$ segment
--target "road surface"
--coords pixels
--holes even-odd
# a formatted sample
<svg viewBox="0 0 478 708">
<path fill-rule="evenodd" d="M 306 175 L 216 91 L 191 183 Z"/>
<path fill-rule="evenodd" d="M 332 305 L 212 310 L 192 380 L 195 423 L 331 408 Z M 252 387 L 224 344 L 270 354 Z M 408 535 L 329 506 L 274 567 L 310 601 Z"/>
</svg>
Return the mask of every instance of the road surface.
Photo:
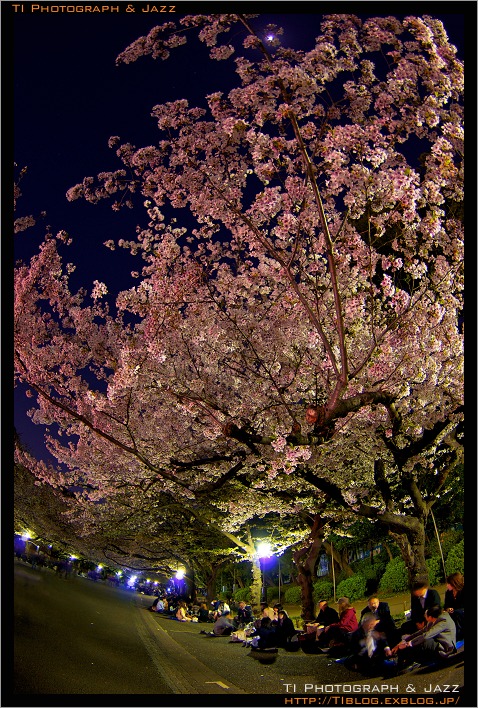
<svg viewBox="0 0 478 708">
<path fill-rule="evenodd" d="M 33 570 L 29 565 L 16 561 L 14 567 L 14 697 L 12 702 L 2 701 L 2 706 L 70 705 L 89 706 L 94 704 L 79 696 L 88 694 L 118 696 L 115 701 L 96 705 L 194 705 L 247 706 L 292 705 L 283 699 L 307 695 L 316 699 L 315 705 L 325 705 L 332 695 L 344 700 L 359 693 L 370 697 L 427 695 L 437 700 L 460 697 L 459 706 L 474 705 L 466 702 L 463 694 L 464 678 L 464 653 L 440 671 L 424 669 L 402 676 L 370 679 L 348 670 L 325 655 L 308 655 L 300 651 L 293 654 L 280 649 L 274 664 L 262 664 L 250 656 L 249 649 L 233 643 L 226 637 L 210 638 L 200 634 L 200 629 L 211 625 L 181 623 L 146 610 L 153 598 L 77 576 L 67 580 L 60 579 L 50 570 Z M 75 700 L 54 701 L 56 695 L 58 699 L 78 696 Z M 129 697 L 127 703 L 119 701 L 120 694 Z M 47 703 L 37 700 L 42 696 L 51 696 Z M 147 693 L 157 698 L 145 703 Z M 190 697 L 182 703 L 179 696 Z M 476 684 L 474 675 L 469 682 Z"/>
</svg>

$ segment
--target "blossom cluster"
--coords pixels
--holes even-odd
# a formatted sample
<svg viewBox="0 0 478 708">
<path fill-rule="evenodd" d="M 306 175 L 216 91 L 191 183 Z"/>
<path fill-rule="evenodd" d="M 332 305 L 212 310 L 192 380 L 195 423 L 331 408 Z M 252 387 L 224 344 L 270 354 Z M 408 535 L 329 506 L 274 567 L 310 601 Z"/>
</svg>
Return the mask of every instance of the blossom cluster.
<svg viewBox="0 0 478 708">
<path fill-rule="evenodd" d="M 68 198 L 93 202 L 137 192 L 145 223 L 130 238 L 106 241 L 107 248 L 123 248 L 144 261 L 134 287 L 116 293 L 114 279 L 95 280 L 91 291 L 70 292 L 69 276 L 74 265 L 64 265 L 58 249 L 68 245 L 69 237 L 46 240 L 37 256 L 17 269 L 15 283 L 15 330 L 16 378 L 34 393 L 34 422 L 63 431 L 67 440 L 50 434 L 49 449 L 67 470 L 95 488 L 89 499 L 121 504 L 125 488 L 137 495 L 199 501 L 203 492 L 226 530 L 238 530 L 251 518 L 289 512 L 305 499 L 322 497 L 309 479 L 327 480 L 341 490 L 345 506 L 356 513 L 367 493 L 378 499 L 373 477 L 374 460 L 384 460 L 399 504 L 406 492 L 402 471 L 390 451 L 392 444 L 404 451 L 455 414 L 463 397 L 463 227 L 462 68 L 438 24 L 430 18 L 327 16 L 311 51 L 256 50 L 262 42 L 237 15 L 189 16 L 178 21 L 183 28 L 195 29 L 215 59 L 227 59 L 238 46 L 231 28 L 245 30 L 247 57 L 236 58 L 238 85 L 228 93 L 213 92 L 202 107 L 191 107 L 186 97 L 153 107 L 159 130 L 158 143 L 139 147 L 110 138 L 122 168 L 87 178 L 68 191 Z M 131 45 L 118 59 L 127 63 L 147 54 L 163 59 L 184 40 L 175 23 L 165 23 Z M 292 499 L 286 506 L 270 492 L 270 480 Z M 237 503 L 240 474 L 250 491 Z M 321 418 L 307 419 L 307 410 L 321 408 Z M 224 497 L 206 492 L 224 484 Z M 421 161 L 413 148 L 418 142 L 424 151 Z"/>
</svg>

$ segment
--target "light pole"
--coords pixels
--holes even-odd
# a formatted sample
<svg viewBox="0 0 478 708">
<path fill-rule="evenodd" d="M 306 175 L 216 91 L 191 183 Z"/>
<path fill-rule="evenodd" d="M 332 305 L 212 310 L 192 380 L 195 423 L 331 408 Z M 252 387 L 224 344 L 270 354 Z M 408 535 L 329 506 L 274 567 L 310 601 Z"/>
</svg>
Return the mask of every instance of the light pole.
<svg viewBox="0 0 478 708">
<path fill-rule="evenodd" d="M 262 563 L 263 559 L 269 558 L 272 554 L 271 551 L 271 547 L 270 543 L 266 542 L 261 542 L 258 546 L 257 550 L 258 556 L 260 560 L 261 576 L 261 602 L 267 602 L 267 594 L 265 584 L 265 573 Z"/>
<path fill-rule="evenodd" d="M 278 558 L 278 586 L 279 597 L 278 599 L 280 605 L 281 597 L 281 572 L 280 555 Z"/>
<path fill-rule="evenodd" d="M 39 551 L 39 545 L 35 544 L 33 541 L 29 532 L 25 532 L 22 536 L 23 541 L 24 539 L 25 545 L 25 553 L 27 557 L 30 557 L 30 553 L 29 555 L 27 548 L 29 542 L 36 550 L 36 553 L 40 552 Z M 35 560 L 36 560 L 33 556 L 32 560 L 35 567 L 36 565 Z"/>
</svg>

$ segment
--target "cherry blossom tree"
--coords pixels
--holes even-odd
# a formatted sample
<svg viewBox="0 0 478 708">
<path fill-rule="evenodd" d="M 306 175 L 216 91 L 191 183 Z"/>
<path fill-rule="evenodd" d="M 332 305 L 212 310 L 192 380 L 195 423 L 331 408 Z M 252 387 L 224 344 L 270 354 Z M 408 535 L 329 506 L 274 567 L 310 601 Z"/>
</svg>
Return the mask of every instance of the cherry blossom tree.
<svg viewBox="0 0 478 708">
<path fill-rule="evenodd" d="M 192 108 L 184 98 L 152 108 L 160 130 L 157 144 L 139 148 L 111 137 L 122 167 L 85 179 L 68 191 L 68 199 L 113 199 L 113 209 L 134 205 L 147 221 L 130 241 L 107 242 L 145 260 L 135 288 L 111 294 L 114 283 L 95 282 L 92 290 L 72 291 L 68 281 L 75 264 L 64 264 L 61 253 L 69 234 L 47 235 L 37 255 L 17 268 L 15 284 L 15 374 L 33 399 L 32 420 L 46 427 L 47 446 L 65 470 L 57 478 L 39 465 L 39 477 L 84 488 L 86 519 L 97 501 L 114 505 L 125 490 L 169 496 L 176 501 L 213 507 L 223 514 L 222 528 L 227 534 L 272 512 L 288 518 L 326 503 L 338 518 L 367 517 L 388 527 L 400 546 L 412 580 L 426 577 L 424 530 L 430 508 L 462 457 L 463 349 L 463 67 L 440 22 L 427 15 L 419 18 L 324 16 L 314 47 L 296 51 L 280 45 L 281 28 L 267 27 L 267 38 L 256 30 L 254 15 L 212 15 L 193 15 L 156 27 L 125 50 L 117 60 L 128 64 L 145 55 L 165 59 L 196 30 L 209 49 L 211 60 L 234 61 L 238 84 L 226 94 L 217 92 L 207 96 L 205 105 Z M 308 535 L 303 525 L 294 542 Z"/>
</svg>

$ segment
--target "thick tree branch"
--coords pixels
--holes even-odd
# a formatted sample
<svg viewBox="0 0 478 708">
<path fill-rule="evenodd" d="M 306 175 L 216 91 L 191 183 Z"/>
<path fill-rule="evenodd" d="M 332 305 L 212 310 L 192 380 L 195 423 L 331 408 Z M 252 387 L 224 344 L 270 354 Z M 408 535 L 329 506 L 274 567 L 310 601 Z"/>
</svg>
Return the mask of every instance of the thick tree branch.
<svg viewBox="0 0 478 708">
<path fill-rule="evenodd" d="M 387 511 L 391 511 L 393 504 L 393 500 L 391 490 L 385 475 L 385 466 L 382 459 L 377 459 L 374 463 L 374 477 L 375 483 L 384 501 Z"/>
<path fill-rule="evenodd" d="M 238 15 L 239 19 L 249 32 L 259 40 L 259 46 L 271 70 L 276 76 L 277 82 L 285 102 L 289 107 L 288 114 L 304 163 L 305 168 L 318 210 L 320 221 L 325 239 L 327 257 L 333 294 L 342 368 L 341 372 L 336 372 L 338 376 L 337 384 L 329 402 L 330 408 L 334 408 L 347 382 L 348 376 L 348 363 L 345 339 L 345 329 L 343 319 L 342 305 L 339 290 L 332 240 L 322 200 L 318 186 L 314 167 L 303 139 L 296 114 L 292 107 L 291 97 L 282 80 L 274 70 L 272 58 L 266 47 L 257 34 L 249 24 L 243 15 Z"/>
<path fill-rule="evenodd" d="M 29 386 L 52 405 L 61 410 L 71 417 L 84 425 L 97 435 L 101 437 L 134 457 L 144 464 L 147 468 L 155 472 L 162 477 L 174 483 L 183 488 L 188 489 L 188 485 L 182 482 L 164 470 L 155 466 L 134 448 L 126 445 L 113 436 L 107 433 L 96 426 L 88 419 L 60 401 L 51 396 L 38 386 L 27 380 Z M 28 370 L 17 353 L 19 360 L 26 373 Z"/>
</svg>

